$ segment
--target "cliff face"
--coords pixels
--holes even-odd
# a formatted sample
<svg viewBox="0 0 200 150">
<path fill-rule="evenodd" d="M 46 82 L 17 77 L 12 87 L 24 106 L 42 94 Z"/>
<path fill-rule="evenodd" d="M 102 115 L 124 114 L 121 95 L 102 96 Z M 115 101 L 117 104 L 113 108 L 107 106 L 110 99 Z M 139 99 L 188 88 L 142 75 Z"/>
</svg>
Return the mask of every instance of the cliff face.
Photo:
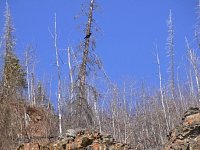
<svg viewBox="0 0 200 150">
<path fill-rule="evenodd" d="M 191 108 L 186 112 L 185 112 L 184 116 L 182 119 L 182 123 L 170 132 L 169 136 L 167 137 L 169 138 L 167 143 L 164 146 L 163 150 L 200 150 L 200 109 L 198 108 Z"/>
</svg>

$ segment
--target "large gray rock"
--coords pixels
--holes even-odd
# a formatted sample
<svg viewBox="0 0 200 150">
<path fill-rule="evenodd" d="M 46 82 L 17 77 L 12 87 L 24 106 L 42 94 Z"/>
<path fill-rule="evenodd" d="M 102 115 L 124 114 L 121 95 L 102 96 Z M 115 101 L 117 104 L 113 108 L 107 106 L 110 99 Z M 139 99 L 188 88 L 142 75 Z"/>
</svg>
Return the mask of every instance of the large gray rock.
<svg viewBox="0 0 200 150">
<path fill-rule="evenodd" d="M 67 137 L 74 137 L 75 139 L 77 132 L 73 129 L 68 129 L 65 134 Z"/>
</svg>

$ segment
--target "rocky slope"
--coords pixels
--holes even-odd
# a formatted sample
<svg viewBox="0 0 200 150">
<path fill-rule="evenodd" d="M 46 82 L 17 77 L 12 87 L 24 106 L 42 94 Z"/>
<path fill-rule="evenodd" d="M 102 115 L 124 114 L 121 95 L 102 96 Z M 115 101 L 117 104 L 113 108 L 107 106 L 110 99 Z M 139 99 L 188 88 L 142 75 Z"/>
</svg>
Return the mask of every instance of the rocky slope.
<svg viewBox="0 0 200 150">
<path fill-rule="evenodd" d="M 39 125 L 40 120 L 44 120 L 39 116 L 41 116 L 39 112 L 36 112 L 30 108 L 31 109 L 27 109 L 27 113 L 30 114 L 30 119 L 34 125 L 29 124 L 35 128 L 29 132 L 29 135 L 35 132 L 34 137 L 37 138 L 32 138 L 26 143 L 20 145 L 16 150 L 86 150 L 128 150 L 132 148 L 128 144 L 124 144 L 116 141 L 111 135 L 107 134 L 103 134 L 96 131 L 79 129 L 68 129 L 64 136 L 60 138 L 51 137 L 51 138 L 44 137 L 40 137 L 45 133 L 37 132 L 41 130 L 34 130 L 41 128 L 36 128 L 37 123 Z M 182 123 L 170 132 L 168 138 L 168 142 L 162 147 L 157 149 L 168 150 L 200 150 L 200 108 L 190 108 L 184 115 L 182 119 Z M 141 150 L 138 147 L 137 150 Z"/>
<path fill-rule="evenodd" d="M 11 113 L 12 115 L 13 116 L 11 117 L 21 123 L 17 124 L 16 123 L 16 128 L 20 127 L 22 128 L 17 129 L 18 140 L 25 140 L 29 141 L 31 139 L 29 138 L 45 137 L 49 137 L 56 133 L 52 130 L 56 129 L 56 117 L 53 113 L 53 112 L 43 107 L 36 107 L 29 105 L 25 105 L 23 102 L 19 103 L 15 103 L 17 102 L 10 104 L 11 106 L 12 111 Z"/>
<path fill-rule="evenodd" d="M 34 139 L 42 138 L 43 140 L 48 141 L 45 139 L 52 137 L 52 136 L 56 136 L 57 132 L 55 132 L 57 129 L 57 117 L 52 110 L 45 106 L 33 106 L 23 101 L 9 101 L 6 103 L 1 103 L 0 126 L 0 150 L 12 150 L 16 149 L 16 147 L 22 143 L 26 142 L 26 143 L 30 142 Z"/>
<path fill-rule="evenodd" d="M 190 108 L 187 112 L 186 111 L 182 120 L 182 123 L 170 132 L 169 136 L 169 140 L 164 146 L 163 150 L 200 150 L 200 109 L 198 108 Z"/>
<path fill-rule="evenodd" d="M 131 149 L 129 146 L 129 145 L 118 142 L 116 142 L 112 136 L 107 134 L 101 134 L 98 132 L 94 131 L 75 129 L 77 130 L 69 129 L 68 131 L 67 129 L 66 135 L 61 138 L 58 139 L 53 142 L 48 141 L 50 142 L 45 141 L 41 142 L 42 141 L 27 143 L 23 144 L 18 147 L 17 150 L 86 150 L 84 149 L 93 150 L 126 150 Z"/>
</svg>

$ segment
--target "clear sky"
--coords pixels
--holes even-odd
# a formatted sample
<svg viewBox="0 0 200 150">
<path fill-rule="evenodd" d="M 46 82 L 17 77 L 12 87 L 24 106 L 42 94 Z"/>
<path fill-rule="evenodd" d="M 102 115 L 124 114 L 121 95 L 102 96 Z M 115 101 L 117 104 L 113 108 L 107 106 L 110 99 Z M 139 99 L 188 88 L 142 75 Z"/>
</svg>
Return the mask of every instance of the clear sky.
<svg viewBox="0 0 200 150">
<path fill-rule="evenodd" d="M 162 73 L 166 75 L 167 71 L 166 45 L 167 31 L 166 23 L 170 9 L 172 10 L 175 28 L 175 62 L 177 66 L 183 64 L 186 50 L 184 41 L 186 35 L 189 39 L 193 38 L 195 20 L 196 20 L 195 8 L 197 4 L 197 0 L 96 0 L 99 6 L 95 14 L 95 19 L 98 26 L 101 30 L 93 33 L 97 40 L 97 45 L 96 52 L 102 60 L 105 70 L 112 80 L 117 82 L 127 77 L 140 81 L 140 80 L 144 80 L 148 83 L 155 85 L 157 84 L 157 68 L 154 54 L 155 50 L 154 44 L 157 40 L 162 66 Z M 17 46 L 16 53 L 22 58 L 25 46 L 30 42 L 36 49 L 37 59 L 38 61 L 35 68 L 38 75 L 41 79 L 44 74 L 48 75 L 52 73 L 56 75 L 55 58 L 55 52 L 53 46 L 53 42 L 48 29 L 53 30 L 54 13 L 57 12 L 57 19 L 59 39 L 59 48 L 64 49 L 68 46 L 75 46 L 78 42 L 84 38 L 84 34 L 80 33 L 78 26 L 86 22 L 85 16 L 75 20 L 74 17 L 80 13 L 82 2 L 87 2 L 90 0 L 8 0 L 13 18 L 13 22 L 16 29 Z M 0 22 L 1 36 L 4 23 L 4 18 L 3 13 L 5 9 L 5 0 L 0 0 Z M 65 51 L 61 51 L 61 57 L 65 62 L 67 57 Z M 67 66 L 62 65 L 62 69 L 67 69 Z"/>
</svg>

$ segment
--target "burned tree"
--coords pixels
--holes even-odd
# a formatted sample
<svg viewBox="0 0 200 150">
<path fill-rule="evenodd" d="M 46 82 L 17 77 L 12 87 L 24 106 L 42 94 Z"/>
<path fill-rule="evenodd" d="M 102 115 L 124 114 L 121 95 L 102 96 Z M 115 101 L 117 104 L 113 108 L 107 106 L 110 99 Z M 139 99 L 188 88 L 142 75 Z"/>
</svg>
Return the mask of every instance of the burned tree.
<svg viewBox="0 0 200 150">
<path fill-rule="evenodd" d="M 82 59 L 80 67 L 78 74 L 77 85 L 76 99 L 78 100 L 78 110 L 77 112 L 79 116 L 79 121 L 78 126 L 85 127 L 91 126 L 93 123 L 93 114 L 92 110 L 89 105 L 86 94 L 87 89 L 86 78 L 88 73 L 87 72 L 87 67 L 89 56 L 90 41 L 91 35 L 91 31 L 93 19 L 94 4 L 94 0 L 91 0 L 90 3 L 90 7 L 88 17 L 88 21 L 86 27 L 86 31 L 84 40 L 84 47 L 82 55 Z"/>
<path fill-rule="evenodd" d="M 170 9 L 170 11 L 169 18 L 167 22 L 168 27 L 168 31 L 167 46 L 167 52 L 170 59 L 170 64 L 169 68 L 170 76 L 170 88 L 173 101 L 175 98 L 175 80 L 174 73 L 175 75 L 174 70 L 174 27 L 172 17 L 172 13 Z"/>
</svg>

